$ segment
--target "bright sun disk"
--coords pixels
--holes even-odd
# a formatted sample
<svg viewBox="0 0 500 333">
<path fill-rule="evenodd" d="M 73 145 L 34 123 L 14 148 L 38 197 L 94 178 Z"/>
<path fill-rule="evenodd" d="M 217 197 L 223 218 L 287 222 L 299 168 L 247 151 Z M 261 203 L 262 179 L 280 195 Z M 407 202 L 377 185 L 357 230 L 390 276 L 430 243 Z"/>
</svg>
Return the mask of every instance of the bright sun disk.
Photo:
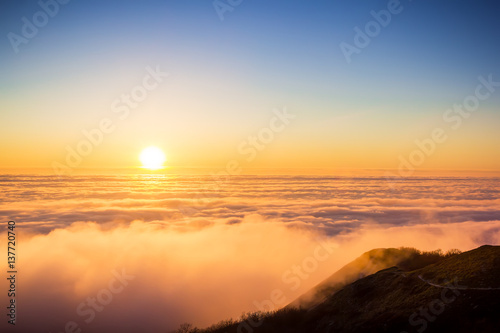
<svg viewBox="0 0 500 333">
<path fill-rule="evenodd" d="M 142 150 L 139 157 L 143 167 L 148 169 L 155 170 L 163 168 L 163 165 L 166 160 L 166 157 L 163 151 L 157 147 L 151 146 Z"/>
</svg>

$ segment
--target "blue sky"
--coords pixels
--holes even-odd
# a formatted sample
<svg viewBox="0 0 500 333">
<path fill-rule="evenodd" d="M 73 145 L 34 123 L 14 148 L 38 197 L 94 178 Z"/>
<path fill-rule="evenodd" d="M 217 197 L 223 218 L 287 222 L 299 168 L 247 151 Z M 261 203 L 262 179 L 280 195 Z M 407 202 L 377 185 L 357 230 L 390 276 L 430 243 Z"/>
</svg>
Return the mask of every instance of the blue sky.
<svg viewBox="0 0 500 333">
<path fill-rule="evenodd" d="M 26 44 L 19 45 L 19 52 L 15 53 L 7 37 L 8 32 L 20 33 L 24 16 L 30 19 L 40 8 L 36 1 L 11 1 L 0 4 L 0 32 L 4 36 L 0 50 L 0 85 L 5 103 L 1 120 L 10 129 L 21 123 L 35 127 L 34 119 L 59 119 L 57 127 L 75 128 L 91 122 L 104 113 L 102 105 L 131 86 L 147 66 L 159 65 L 171 74 L 170 93 L 178 86 L 190 87 L 191 92 L 185 96 L 187 105 L 177 100 L 176 113 L 191 119 L 200 119 L 227 134 L 221 141 L 237 142 L 236 133 L 246 133 L 262 123 L 271 108 L 286 105 L 296 110 L 303 120 L 289 142 L 306 141 L 298 134 L 315 132 L 312 127 L 334 117 L 377 112 L 379 128 L 407 127 L 429 122 L 425 117 L 435 118 L 454 102 L 460 101 L 474 90 L 478 76 L 492 73 L 500 77 L 499 62 L 500 6 L 493 1 L 400 1 L 401 13 L 392 16 L 390 23 L 348 64 L 339 46 L 343 42 L 353 44 L 355 26 L 362 28 L 373 19 L 370 12 L 384 10 L 391 1 L 243 1 L 231 11 L 226 12 L 222 22 L 210 1 L 73 1 L 59 7 L 59 12 Z M 46 102 L 61 98 L 59 94 L 76 99 L 90 99 L 100 104 L 90 105 L 85 113 L 69 110 L 56 103 L 43 112 L 26 104 L 26 98 Z M 485 123 L 498 121 L 499 93 L 484 103 Z M 154 127 L 158 114 L 152 114 L 143 123 Z M 191 100 L 203 102 L 207 107 L 187 107 Z M 58 133 L 60 140 L 72 142 L 76 138 Z M 196 138 L 202 142 L 209 131 Z M 414 132 L 425 131 L 424 127 L 416 127 Z M 329 133 L 319 133 L 328 140 Z"/>
</svg>

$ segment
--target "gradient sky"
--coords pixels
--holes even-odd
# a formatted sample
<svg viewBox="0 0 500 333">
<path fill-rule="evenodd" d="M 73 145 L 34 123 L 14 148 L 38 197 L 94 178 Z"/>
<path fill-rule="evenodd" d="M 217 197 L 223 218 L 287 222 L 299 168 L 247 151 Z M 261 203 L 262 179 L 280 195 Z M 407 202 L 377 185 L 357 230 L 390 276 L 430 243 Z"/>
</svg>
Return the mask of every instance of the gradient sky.
<svg viewBox="0 0 500 333">
<path fill-rule="evenodd" d="M 398 168 L 400 157 L 408 157 L 416 148 L 414 141 L 429 138 L 434 128 L 442 128 L 448 137 L 419 167 L 433 169 L 500 170 L 500 91 L 495 92 L 456 130 L 442 118 L 445 111 L 474 92 L 481 76 L 500 81 L 500 6 L 494 1 L 400 1 L 401 10 L 348 64 L 339 46 L 343 42 L 354 44 L 355 26 L 363 28 L 373 18 L 369 11 L 386 9 L 390 1 L 282 1 L 244 0 L 220 19 L 211 1 L 117 1 L 75 0 L 60 6 L 59 12 L 15 53 L 7 36 L 11 32 L 20 35 L 24 16 L 31 20 L 40 7 L 36 1 L 10 1 L 0 3 L 0 141 L 0 167 L 50 167 L 55 160 L 64 165 L 68 146 L 74 149 L 84 137 L 82 131 L 98 127 L 101 119 L 110 118 L 115 126 L 79 165 L 83 167 L 131 167 L 139 164 L 138 155 L 148 145 L 160 146 L 167 153 L 169 166 L 224 167 L 229 160 L 237 160 L 242 167 L 313 168 Z M 113 102 L 142 82 L 148 66 L 170 73 L 123 121 L 111 108 Z M 297 117 L 250 161 L 237 150 L 247 139 L 269 125 L 274 110 L 284 108 Z"/>
</svg>

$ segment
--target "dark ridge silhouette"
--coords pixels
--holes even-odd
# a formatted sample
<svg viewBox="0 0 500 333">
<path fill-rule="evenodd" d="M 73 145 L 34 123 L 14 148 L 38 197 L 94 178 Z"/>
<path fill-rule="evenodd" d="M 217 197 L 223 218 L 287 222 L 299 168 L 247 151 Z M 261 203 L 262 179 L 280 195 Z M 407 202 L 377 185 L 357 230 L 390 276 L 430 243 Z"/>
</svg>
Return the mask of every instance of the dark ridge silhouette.
<svg viewBox="0 0 500 333">
<path fill-rule="evenodd" d="M 387 268 L 395 266 L 408 271 L 418 269 L 437 262 L 460 252 L 459 250 L 452 250 L 444 254 L 439 250 L 428 252 L 423 252 L 413 248 L 403 247 L 401 248 L 385 248 L 374 249 L 365 253 L 350 263 L 346 265 L 312 289 L 289 304 L 289 306 L 308 309 L 322 302 L 328 297 L 345 286 L 359 279 Z"/>
<path fill-rule="evenodd" d="M 409 248 L 391 249 L 376 249 L 368 252 L 344 267 L 300 298 L 282 309 L 266 313 L 259 312 L 245 314 L 238 320 L 226 320 L 205 329 L 197 329 L 188 325 L 176 332 L 193 333 L 233 333 L 250 332 L 254 333 L 285 332 L 331 333 L 336 332 L 419 332 L 500 332 L 500 246 L 485 246 L 463 253 L 455 250 L 444 254 L 440 251 L 424 252 Z M 392 267 L 386 267 L 371 274 L 368 272 L 395 262 Z"/>
</svg>

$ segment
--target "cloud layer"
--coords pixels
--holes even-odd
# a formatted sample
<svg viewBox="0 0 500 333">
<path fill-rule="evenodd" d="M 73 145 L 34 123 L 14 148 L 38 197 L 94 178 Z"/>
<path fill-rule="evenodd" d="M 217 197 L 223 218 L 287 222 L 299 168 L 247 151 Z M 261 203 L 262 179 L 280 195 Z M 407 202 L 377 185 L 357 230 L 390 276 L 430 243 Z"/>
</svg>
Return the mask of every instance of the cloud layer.
<svg viewBox="0 0 500 333">
<path fill-rule="evenodd" d="M 457 248 L 467 250 L 483 244 L 500 244 L 500 221 L 497 179 L 422 179 L 408 182 L 404 188 L 389 189 L 380 178 L 236 177 L 213 188 L 214 180 L 206 177 L 144 177 L 140 176 L 82 177 L 63 180 L 42 176 L 5 176 L 1 179 L 4 219 L 15 219 L 18 224 L 18 242 L 19 273 L 22 278 L 18 297 L 19 307 L 22 311 L 17 329 L 63 332 L 66 325 L 77 325 L 84 331 L 163 332 L 187 321 L 203 326 L 231 317 L 238 317 L 244 311 L 255 311 L 262 307 L 282 307 L 356 257 L 373 248 L 411 246 L 424 250 Z M 6 234 L 1 234 L 0 246 L 5 246 Z M 0 286 L 6 291 L 6 280 Z"/>
<path fill-rule="evenodd" d="M 448 223 L 472 221 L 481 222 L 500 219 L 500 178 L 410 178 L 394 186 L 385 179 L 377 177 L 352 178 L 348 177 L 320 177 L 240 176 L 227 179 L 205 176 L 134 175 L 130 176 L 83 176 L 68 178 L 60 178 L 48 176 L 0 176 L 0 183 L 2 187 L 0 215 L 4 219 L 14 219 L 33 232 L 45 233 L 55 228 L 65 227 L 74 222 L 96 222 L 101 224 L 121 222 L 126 223 L 136 220 L 154 223 L 165 223 L 172 227 L 204 226 L 214 223 L 240 223 L 246 215 L 258 214 L 267 219 L 279 218 L 284 223 L 323 230 L 331 235 L 354 231 L 366 223 L 393 226 L 435 223 Z"/>
</svg>

